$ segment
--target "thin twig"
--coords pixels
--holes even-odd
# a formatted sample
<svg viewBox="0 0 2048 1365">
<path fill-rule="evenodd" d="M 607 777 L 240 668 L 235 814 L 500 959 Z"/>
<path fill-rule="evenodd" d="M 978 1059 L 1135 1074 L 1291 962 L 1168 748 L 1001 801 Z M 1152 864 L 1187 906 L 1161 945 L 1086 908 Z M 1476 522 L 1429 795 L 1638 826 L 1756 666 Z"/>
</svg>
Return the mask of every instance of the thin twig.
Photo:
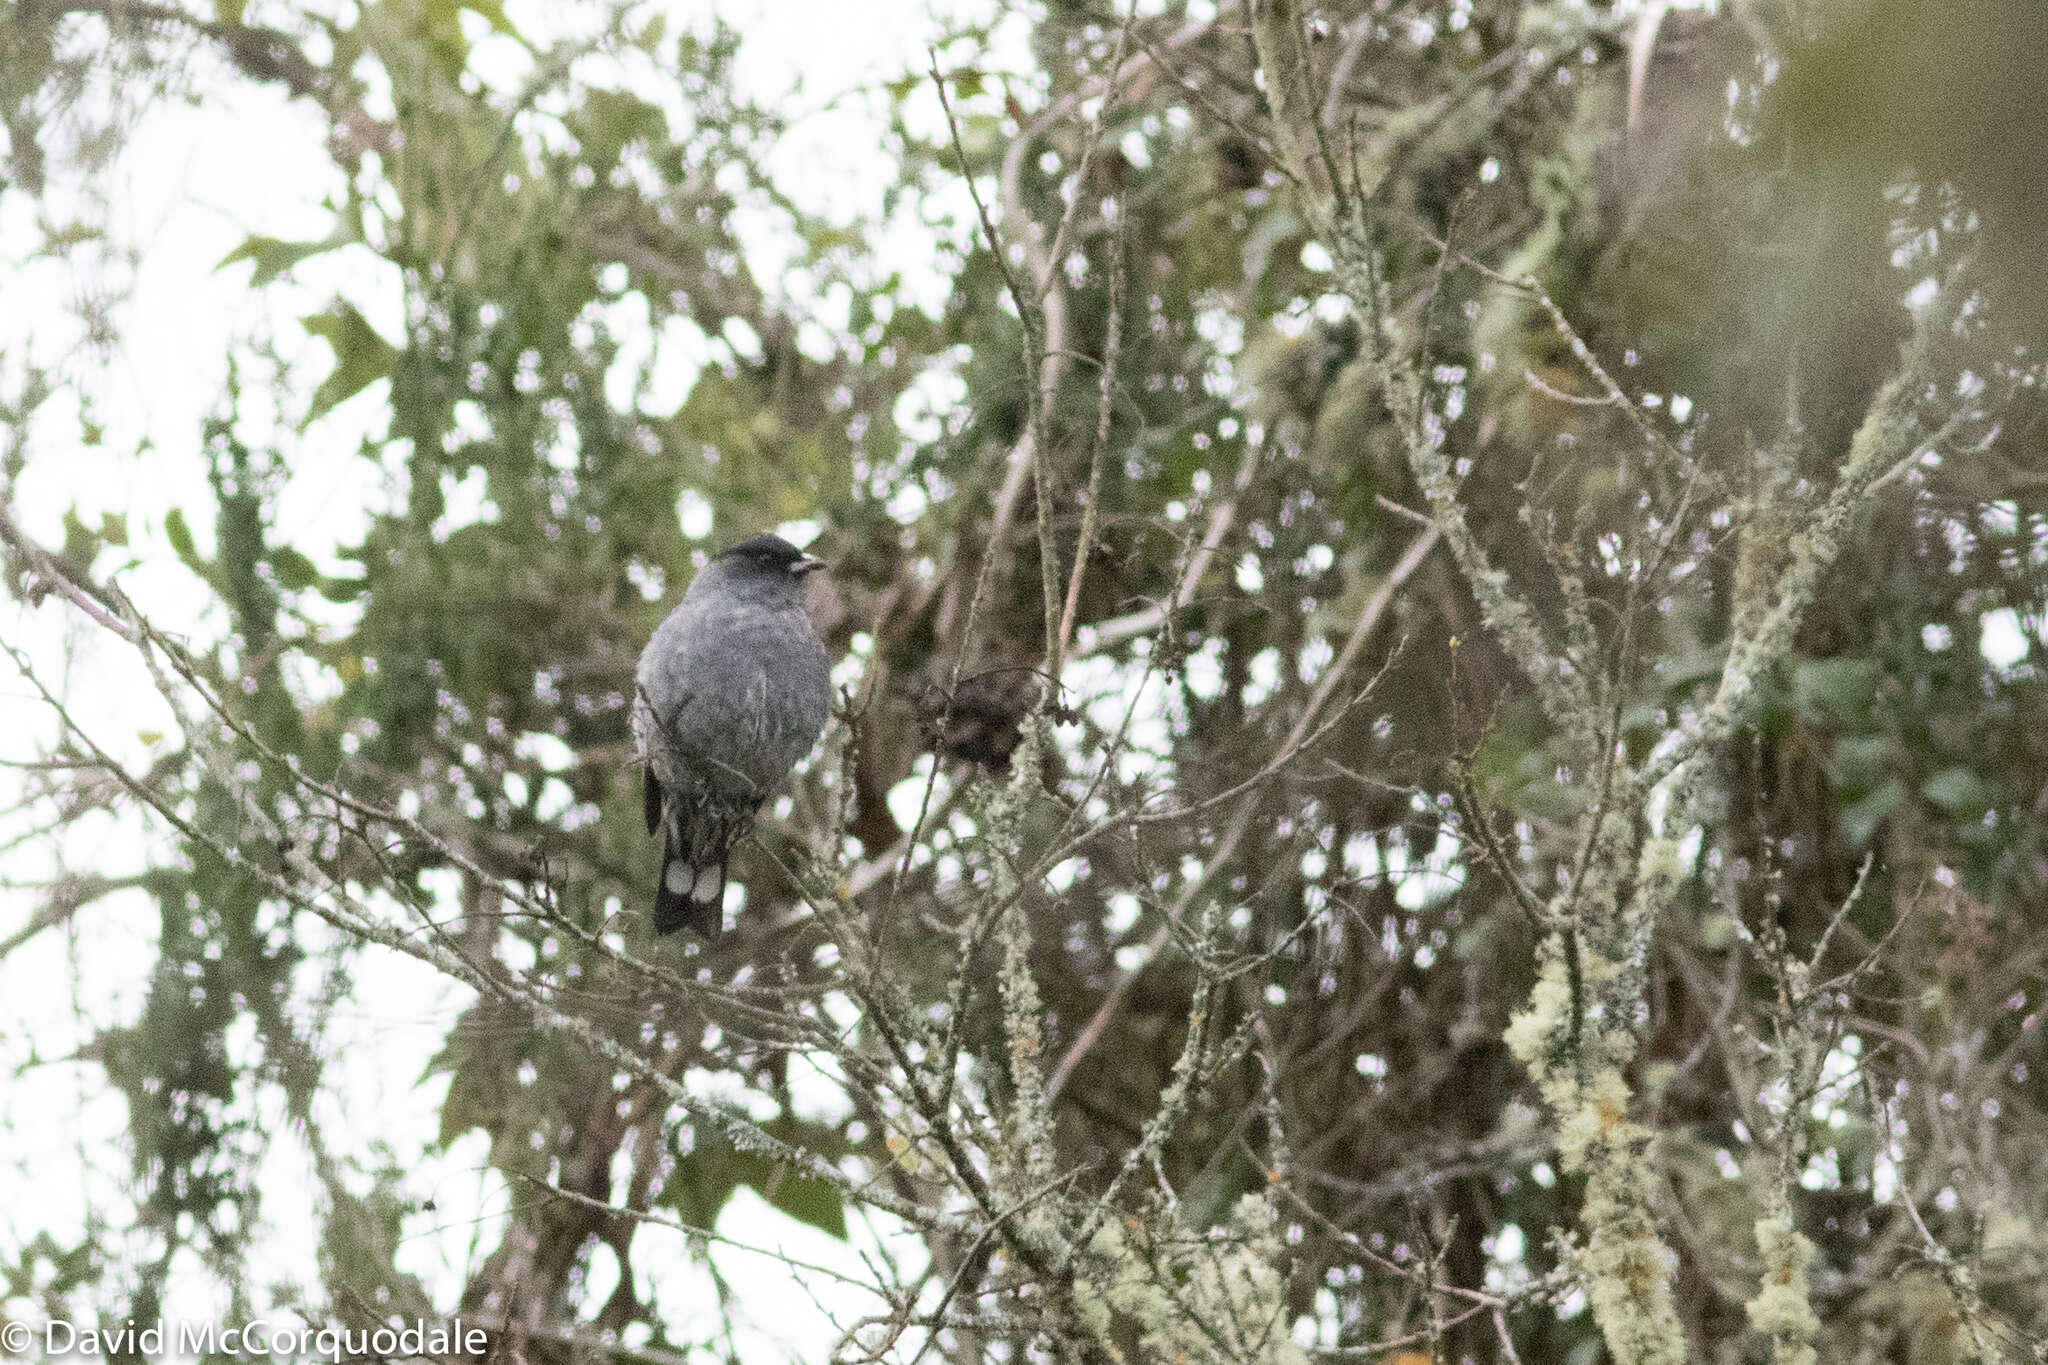
<svg viewBox="0 0 2048 1365">
<path fill-rule="evenodd" d="M 1109 440 L 1121 338 L 1128 230 L 1121 227 L 1114 240 L 1106 338 L 1098 391 L 1098 413 L 1082 519 L 1057 637 L 1046 669 L 1056 685 L 1065 651 L 1071 638 L 1098 518 L 1102 478 Z"/>
<path fill-rule="evenodd" d="M 1137 961 L 1121 972 L 1090 1019 L 1077 1034 L 1046 1083 L 1047 1102 L 1056 1100 L 1082 1059 L 1098 1044 L 1108 1027 L 1127 1002 L 1137 980 L 1162 951 L 1180 921 L 1208 881 L 1233 854 L 1249 827 L 1256 803 L 1246 799 L 1200 874 L 1186 883 L 1164 921 L 1144 947 Z M 1317 713 L 1364 646 L 1399 589 L 1434 549 L 1442 533 L 1433 525 L 1418 535 L 1366 604 L 1346 642 L 1281 747 L 1283 751 L 1292 749 L 1315 724 Z"/>
</svg>

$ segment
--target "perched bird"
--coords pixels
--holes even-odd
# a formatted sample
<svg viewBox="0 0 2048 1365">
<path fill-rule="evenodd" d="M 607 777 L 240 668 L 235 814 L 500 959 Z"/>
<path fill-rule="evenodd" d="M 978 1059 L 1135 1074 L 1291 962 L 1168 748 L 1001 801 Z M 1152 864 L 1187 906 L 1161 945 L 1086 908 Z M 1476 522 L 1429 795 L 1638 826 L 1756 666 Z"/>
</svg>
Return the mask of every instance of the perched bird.
<svg viewBox="0 0 2048 1365">
<path fill-rule="evenodd" d="M 651 638 L 639 659 L 631 728 L 645 766 L 644 803 L 648 831 L 664 833 L 664 855 L 652 913 L 657 934 L 687 926 L 709 938 L 723 930 L 723 896 L 729 850 L 749 832 L 756 809 L 812 747 L 822 729 L 830 707 L 829 659 L 801 600 L 803 577 L 824 564 L 774 535 L 763 535 L 726 549 L 707 564 Z"/>
</svg>

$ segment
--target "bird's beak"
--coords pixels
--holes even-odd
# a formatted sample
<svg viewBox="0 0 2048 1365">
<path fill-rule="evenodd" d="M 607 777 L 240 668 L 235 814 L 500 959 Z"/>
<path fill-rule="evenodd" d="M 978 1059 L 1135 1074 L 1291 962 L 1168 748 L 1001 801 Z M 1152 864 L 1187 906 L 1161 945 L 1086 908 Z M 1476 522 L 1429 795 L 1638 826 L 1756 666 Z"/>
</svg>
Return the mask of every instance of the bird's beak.
<svg viewBox="0 0 2048 1365">
<path fill-rule="evenodd" d="M 805 554 L 790 566 L 790 574 L 800 577 L 825 568 L 827 562 L 817 557 Z"/>
</svg>

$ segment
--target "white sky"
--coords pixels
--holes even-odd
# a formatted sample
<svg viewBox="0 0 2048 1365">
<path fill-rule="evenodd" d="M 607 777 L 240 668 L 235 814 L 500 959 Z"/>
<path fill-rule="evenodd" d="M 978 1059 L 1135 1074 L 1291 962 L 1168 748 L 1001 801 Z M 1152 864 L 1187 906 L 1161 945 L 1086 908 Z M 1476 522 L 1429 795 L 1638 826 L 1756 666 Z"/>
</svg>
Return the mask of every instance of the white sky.
<svg viewBox="0 0 2048 1365">
<path fill-rule="evenodd" d="M 123 515 L 147 572 L 124 573 L 121 583 L 159 623 L 207 634 L 203 593 L 171 560 L 161 525 L 171 507 L 186 507 L 204 551 L 211 538 L 199 425 L 218 405 L 236 339 L 267 333 L 308 392 L 327 369 L 326 350 L 296 324 L 340 293 L 395 338 L 400 294 L 387 264 L 356 248 L 308 261 L 287 284 L 252 294 L 246 267 L 215 268 L 248 235 L 317 240 L 332 228 L 320 201 L 340 188 L 317 115 L 272 90 L 233 84 L 194 107 L 175 101 L 155 107 L 108 180 L 116 232 L 143 255 L 110 355 L 84 351 L 70 304 L 85 285 L 64 262 L 24 260 L 37 208 L 19 195 L 0 196 L 0 384 L 12 390 L 26 356 L 78 380 L 106 437 L 97 447 L 80 443 L 77 405 L 62 396 L 42 413 L 15 514 L 45 544 L 59 543 L 67 507 L 95 526 L 103 514 Z M 126 1112 L 96 1066 L 48 1062 L 13 1076 L 28 1057 L 64 1057 L 103 1028 L 136 1017 L 154 960 L 155 904 L 131 891 L 82 912 L 68 933 L 46 932 L 0 963 L 0 1248 L 17 1247 L 46 1227 L 61 1241 L 76 1235 L 90 1211 L 125 1222 Z M 416 1083 L 468 994 L 407 958 L 366 955 L 320 1046 L 330 1060 L 322 1116 L 339 1155 L 365 1160 L 380 1143 L 439 1212 L 410 1220 L 401 1261 L 451 1310 L 472 1258 L 494 1245 L 506 1185 L 482 1167 L 486 1144 L 475 1132 L 444 1156 L 429 1152 L 446 1078 Z M 807 206 L 844 218 L 875 213 L 887 164 L 876 84 L 922 66 L 938 24 L 924 0 L 757 0 L 753 3 L 677 0 L 672 9 L 686 23 L 715 12 L 742 29 L 741 87 L 802 116 L 775 151 L 770 169 Z M 353 454 L 363 432 L 381 427 L 385 385 L 377 384 L 299 437 L 283 418 L 244 403 L 242 432 L 258 441 L 273 433 L 294 452 L 292 479 L 278 499 L 277 532 L 315 557 L 354 537 L 385 495 L 377 467 Z M 147 760 L 150 733 L 175 728 L 130 660 L 55 600 L 36 610 L 0 605 L 0 630 L 67 674 L 79 720 L 125 759 Z M 772 1260 L 714 1251 L 751 1324 L 738 1341 L 744 1359 L 821 1359 L 836 1336 L 821 1304 L 849 1317 L 877 1306 L 820 1277 L 794 1283 Z M 260 1180 L 266 1196 L 258 1271 L 266 1282 L 314 1281 L 313 1177 L 304 1151 L 285 1129 L 278 1095 L 258 1094 L 243 1109 L 274 1135 Z M 41 880 L 55 866 L 117 873 L 141 867 L 147 834 L 134 819 L 93 818 L 1 859 L 0 880 Z M 646 1227 L 635 1245 L 644 1285 L 682 1330 L 709 1330 L 716 1299 L 677 1237 Z M 791 1221 L 744 1190 L 721 1217 L 721 1233 L 866 1278 L 854 1248 Z M 17 679 L 0 683 L 10 757 L 30 753 L 48 724 Z M 166 1306 L 170 1320 L 211 1321 L 226 1309 L 189 1265 Z M 577 13 L 536 0 L 510 0 L 506 9 L 522 32 L 541 33 Z M 748 245 L 756 272 L 774 288 L 788 253 L 755 220 Z M 901 228 L 886 243 L 903 265 L 930 260 L 931 242 Z M 26 922 L 34 903 L 0 890 L 0 940 Z M 679 403 L 695 365 L 661 351 L 668 398 Z M 592 1304 L 605 1296 L 618 1271 L 605 1251 L 592 1267 Z M 938 0 L 942 14 L 990 13 L 989 0 Z M 479 58 L 521 64 L 509 42 Z"/>
</svg>

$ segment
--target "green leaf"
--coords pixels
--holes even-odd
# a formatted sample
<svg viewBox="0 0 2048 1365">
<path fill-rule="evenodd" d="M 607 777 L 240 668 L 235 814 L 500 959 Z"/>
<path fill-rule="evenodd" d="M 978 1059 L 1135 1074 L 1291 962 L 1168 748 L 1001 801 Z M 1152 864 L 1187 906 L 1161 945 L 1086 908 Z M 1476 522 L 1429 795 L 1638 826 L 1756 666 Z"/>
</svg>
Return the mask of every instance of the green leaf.
<svg viewBox="0 0 2048 1365">
<path fill-rule="evenodd" d="M 1300 220 L 1289 208 L 1277 207 L 1260 216 L 1245 237 L 1242 249 L 1242 265 L 1245 280 L 1254 283 L 1263 277 L 1278 245 L 1300 233 L 1302 225 Z"/>
<path fill-rule="evenodd" d="M 1724 670 L 1728 652 L 1725 646 L 1708 649 L 1694 649 L 1660 662 L 1657 671 L 1657 679 L 1668 691 L 1675 692 L 1705 681 L 1718 680 Z"/>
<path fill-rule="evenodd" d="M 1928 778 L 1921 788 L 1922 797 L 1951 814 L 1982 812 L 1990 807 L 1994 798 L 1993 792 L 1973 769 L 1955 765 Z"/>
<path fill-rule="evenodd" d="M 667 129 L 666 119 L 659 108 L 631 94 L 595 89 L 585 94 L 580 117 L 575 125 L 585 164 L 600 169 L 615 165 L 626 147 L 638 141 L 653 145 L 663 139 Z"/>
<path fill-rule="evenodd" d="M 1794 708 L 1804 720 L 1846 728 L 1859 727 L 1875 695 L 1878 672 L 1877 667 L 1867 660 L 1858 658 L 1838 658 L 1823 660 L 1802 660 L 1796 665 L 1793 682 Z"/>
<path fill-rule="evenodd" d="M 795 1174 L 787 1164 L 779 1164 L 760 1190 L 767 1202 L 796 1220 L 844 1241 L 847 1235 L 843 1201 L 837 1189 L 828 1183 L 806 1175 Z"/>
<path fill-rule="evenodd" d="M 344 243 L 333 239 L 317 242 L 290 242 L 254 234 L 220 261 L 214 270 L 222 270 L 240 261 L 248 260 L 255 264 L 250 287 L 263 287 L 303 260 L 334 249 Z"/>
<path fill-rule="evenodd" d="M 289 546 L 280 546 L 270 552 L 269 559 L 280 586 L 288 590 L 299 591 L 314 585 L 320 578 L 317 568 L 307 557 Z"/>
<path fill-rule="evenodd" d="M 388 377 L 399 353 L 377 333 L 353 306 L 339 302 L 332 311 L 301 319 L 308 332 L 327 341 L 336 355 L 336 367 L 316 389 L 307 418 L 308 424 L 379 379 Z"/>
<path fill-rule="evenodd" d="M 1540 736 L 1528 709 L 1510 704 L 1503 708 L 1483 734 L 1470 762 L 1470 774 L 1482 798 L 1489 803 L 1512 801 L 1515 794 L 1535 779 L 1542 770 L 1540 753 L 1534 753 L 1535 763 L 1529 761 L 1540 743 Z"/>
<path fill-rule="evenodd" d="M 795 1219 L 844 1241 L 846 1234 L 844 1205 L 838 1190 L 829 1183 L 800 1173 L 794 1166 L 767 1152 L 741 1152 L 717 1140 L 700 1140 L 701 1146 L 677 1159 L 673 1173 L 664 1186 L 658 1201 L 675 1209 L 688 1223 L 711 1227 L 735 1190 L 742 1185 L 753 1188 L 768 1204 Z M 766 1124 L 763 1130 L 795 1147 L 829 1158 L 844 1147 L 843 1138 L 827 1128 L 784 1118 Z"/>
<path fill-rule="evenodd" d="M 1907 794 L 1901 782 L 1893 778 L 1875 791 L 1844 808 L 1840 816 L 1840 831 L 1844 842 L 1850 849 L 1861 849 L 1869 843 L 1880 824 Z"/>
<path fill-rule="evenodd" d="M 70 247 L 101 240 L 106 236 L 104 230 L 83 221 L 74 221 L 46 229 L 43 245 L 43 252 L 53 255 L 59 254 Z"/>
<path fill-rule="evenodd" d="M 503 10 L 501 0 L 424 0 L 418 12 L 422 21 L 421 30 L 429 53 L 444 77 L 452 82 L 460 78 L 468 62 L 470 46 L 462 31 L 460 12 L 466 9 L 480 16 L 496 31 L 524 44 L 524 40 L 510 23 Z"/>
<path fill-rule="evenodd" d="M 63 522 L 65 530 L 64 557 L 76 564 L 89 565 L 99 549 L 99 537 L 78 518 L 76 508 L 65 511 Z"/>
<path fill-rule="evenodd" d="M 1868 792 L 1883 780 L 1890 753 L 1890 741 L 1883 735 L 1849 734 L 1836 738 L 1828 763 L 1829 774 L 1839 791 L 1852 793 Z"/>
<path fill-rule="evenodd" d="M 319 594 L 331 602 L 342 603 L 354 601 L 366 590 L 367 580 L 359 578 L 321 577 L 315 585 Z"/>
<path fill-rule="evenodd" d="M 100 539 L 111 545 L 125 547 L 129 544 L 125 515 L 109 512 L 103 514 L 101 527 L 99 533 Z"/>
<path fill-rule="evenodd" d="M 173 508 L 166 515 L 164 525 L 166 536 L 175 552 L 183 562 L 196 569 L 203 569 L 203 565 L 198 556 L 194 540 L 182 509 Z"/>
<path fill-rule="evenodd" d="M 219 24 L 241 27 L 245 22 L 246 0 L 216 0 L 216 14 Z"/>
<path fill-rule="evenodd" d="M 486 20 L 494 30 L 506 36 L 517 39 L 521 37 L 506 15 L 501 0 L 464 0 L 460 6 L 477 14 Z"/>
</svg>

